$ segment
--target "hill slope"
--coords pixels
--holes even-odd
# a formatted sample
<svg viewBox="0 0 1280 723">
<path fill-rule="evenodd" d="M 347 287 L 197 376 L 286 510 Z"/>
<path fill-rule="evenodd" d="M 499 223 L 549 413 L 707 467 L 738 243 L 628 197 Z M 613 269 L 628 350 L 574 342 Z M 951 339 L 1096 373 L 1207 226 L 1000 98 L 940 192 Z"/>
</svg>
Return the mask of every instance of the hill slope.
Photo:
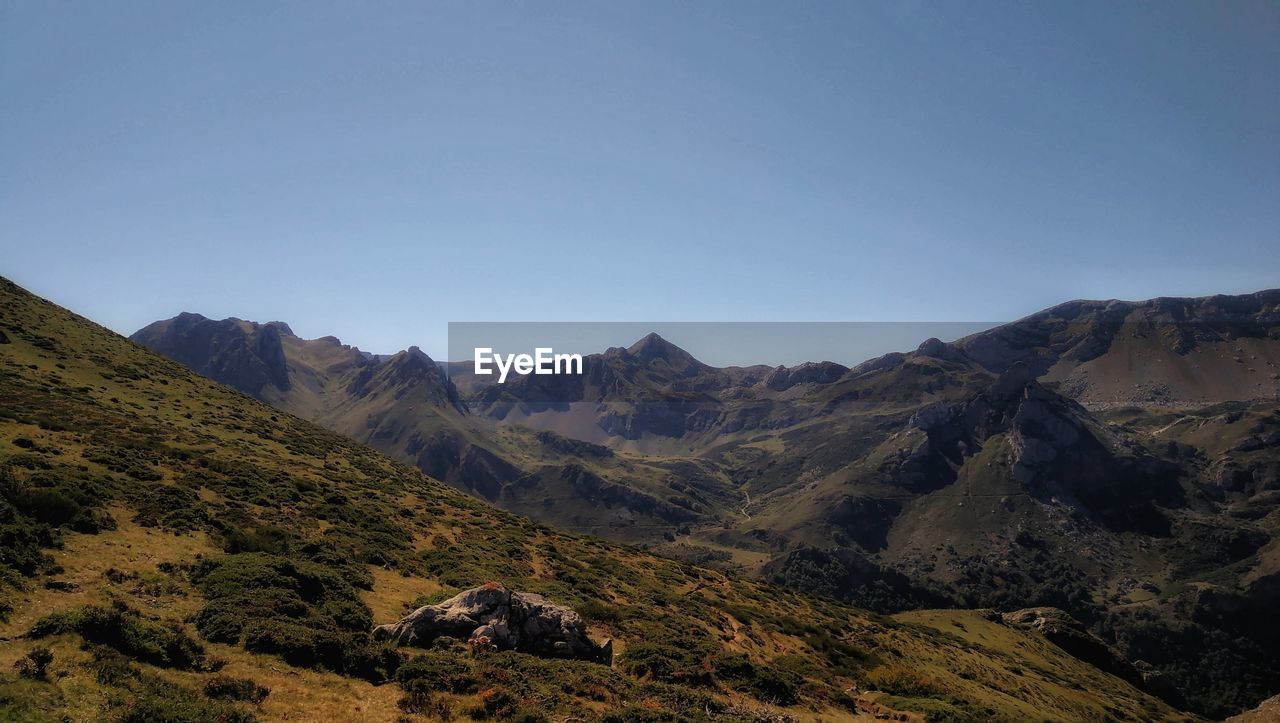
<svg viewBox="0 0 1280 723">
<path fill-rule="evenodd" d="M 481 717 L 576 715 L 625 721 L 662 716 L 752 721 L 781 708 L 795 718 L 850 717 L 888 707 L 964 717 L 1172 718 L 1172 709 L 1034 634 L 958 611 L 938 618 L 978 637 L 974 641 L 912 621 L 897 621 L 585 537 L 566 535 L 496 510 L 353 442 L 228 390 L 2 280 L 0 291 L 0 460 L 4 546 L 4 638 L 0 645 L 0 713 L 30 719 L 208 720 L 373 718 L 448 712 Z M 585 612 L 594 636 L 614 638 L 621 652 L 614 667 L 501 653 L 476 658 L 460 647 L 392 650 L 370 642 L 371 624 L 397 618 L 410 604 L 488 580 L 541 593 Z"/>
</svg>

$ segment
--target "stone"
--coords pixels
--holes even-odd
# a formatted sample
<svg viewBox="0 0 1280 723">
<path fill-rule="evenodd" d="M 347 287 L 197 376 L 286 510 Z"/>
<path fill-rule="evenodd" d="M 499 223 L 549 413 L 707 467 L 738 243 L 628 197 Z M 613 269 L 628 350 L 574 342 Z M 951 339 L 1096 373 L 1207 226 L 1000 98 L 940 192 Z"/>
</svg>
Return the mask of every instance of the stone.
<svg viewBox="0 0 1280 723">
<path fill-rule="evenodd" d="M 612 664 L 612 640 L 597 646 L 588 636 L 584 620 L 571 608 L 556 604 L 537 594 L 512 591 L 500 583 L 491 582 L 465 591 L 439 604 L 420 607 L 396 623 L 377 626 L 374 631 L 374 638 L 402 644 L 427 644 L 439 637 L 452 637 L 468 641 L 476 649 L 515 650 L 545 657 L 572 658 Z"/>
</svg>

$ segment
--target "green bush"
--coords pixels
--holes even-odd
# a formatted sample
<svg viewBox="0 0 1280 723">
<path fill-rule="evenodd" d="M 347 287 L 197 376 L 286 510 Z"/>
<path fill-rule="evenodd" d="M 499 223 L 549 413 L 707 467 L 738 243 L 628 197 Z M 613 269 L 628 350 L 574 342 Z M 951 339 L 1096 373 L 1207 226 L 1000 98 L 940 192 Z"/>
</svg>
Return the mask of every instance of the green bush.
<svg viewBox="0 0 1280 723">
<path fill-rule="evenodd" d="M 22 513 L 38 522 L 56 526 L 68 523 L 79 515 L 81 508 L 79 504 L 61 491 L 56 489 L 43 489 L 24 486 L 13 489 L 5 495 L 11 504 Z"/>
<path fill-rule="evenodd" d="M 426 715 L 435 720 L 447 721 L 452 719 L 452 711 L 447 702 L 437 697 L 429 681 L 421 679 L 415 679 L 402 684 L 404 695 L 398 700 L 398 705 L 405 713 Z"/>
<path fill-rule="evenodd" d="M 262 552 L 274 554 L 286 554 L 297 537 L 292 533 L 279 527 L 267 526 L 247 532 L 236 528 L 224 533 L 223 548 L 228 553 L 235 554 L 253 552 Z"/>
<path fill-rule="evenodd" d="M 729 687 L 757 698 L 785 706 L 796 703 L 803 680 L 801 676 L 791 671 L 775 666 L 757 666 L 744 654 L 719 654 L 713 661 L 716 678 Z"/>
<path fill-rule="evenodd" d="M 628 675 L 664 682 L 695 685 L 710 685 L 712 681 L 712 669 L 708 659 L 707 651 L 697 647 L 682 648 L 658 643 L 641 643 L 629 647 L 621 659 L 621 667 Z"/>
<path fill-rule="evenodd" d="M 400 667 L 396 674 L 396 680 L 407 690 L 408 685 L 417 681 L 423 681 L 433 689 L 455 693 L 464 693 L 473 692 L 478 684 L 478 680 L 469 660 L 458 655 L 440 651 L 426 651 L 411 658 Z"/>
<path fill-rule="evenodd" d="M 256 552 L 199 561 L 191 571 L 191 579 L 206 597 L 206 606 L 196 615 L 196 626 L 208 640 L 241 645 L 251 652 L 275 654 L 294 665 L 325 669 L 380 682 L 394 675 L 403 657 L 389 646 L 371 642 L 372 617 L 349 580 L 340 571 L 309 562 Z"/>
<path fill-rule="evenodd" d="M 141 679 L 131 700 L 115 720 L 121 723 L 252 723 L 258 720 L 253 714 L 224 703 L 202 699 L 192 692 L 177 685 L 150 677 Z"/>
<path fill-rule="evenodd" d="M 512 721 L 517 720 L 530 720 L 530 718 L 517 718 L 520 705 L 518 699 L 508 691 L 495 685 L 477 692 L 479 703 L 467 711 L 472 718 L 480 720 L 489 719 L 496 719 Z"/>
<path fill-rule="evenodd" d="M 36 622 L 27 635 L 37 639 L 60 633 L 77 633 L 88 642 L 107 646 L 138 660 L 162 667 L 199 670 L 207 667 L 203 646 L 193 639 L 177 624 L 159 624 L 144 619 L 136 612 L 121 604 L 110 607 L 92 605 L 49 615 Z"/>
<path fill-rule="evenodd" d="M 11 585 L 20 586 L 19 578 L 32 577 L 48 569 L 53 560 L 42 550 L 61 546 L 61 539 L 57 531 L 45 524 L 32 522 L 29 518 L 16 515 L 10 506 L 7 516 L 4 503 L 0 502 L 0 574 L 0 580 Z"/>
<path fill-rule="evenodd" d="M 43 680 L 47 677 L 48 668 L 53 660 L 53 655 L 47 647 L 37 647 L 29 651 L 26 655 L 15 662 L 14 667 L 18 674 L 22 677 L 38 680 Z"/>
<path fill-rule="evenodd" d="M 213 699 L 259 703 L 269 695 L 269 689 L 256 683 L 251 679 L 226 676 L 214 676 L 205 682 L 203 690 L 206 696 Z"/>
</svg>

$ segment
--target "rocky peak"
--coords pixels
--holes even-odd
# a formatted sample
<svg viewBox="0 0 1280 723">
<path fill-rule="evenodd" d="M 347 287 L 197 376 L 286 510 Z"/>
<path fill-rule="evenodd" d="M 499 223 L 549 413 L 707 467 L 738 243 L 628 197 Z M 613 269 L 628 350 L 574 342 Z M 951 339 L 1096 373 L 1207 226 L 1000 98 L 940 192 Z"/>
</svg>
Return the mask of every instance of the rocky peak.
<svg viewBox="0 0 1280 723">
<path fill-rule="evenodd" d="M 266 325 L 252 324 L 233 318 L 214 321 L 196 313 L 184 312 L 171 319 L 156 322 L 136 332 L 130 340 L 181 363 L 197 372 L 252 396 L 261 398 L 270 386 L 285 392 L 291 386 L 287 362 L 281 341 L 281 324 L 275 323 Z"/>
<path fill-rule="evenodd" d="M 793 367 L 779 366 L 771 370 L 762 380 L 764 385 L 768 388 L 775 391 L 783 391 L 799 384 L 811 383 L 826 384 L 836 381 L 848 371 L 848 367 L 832 362 L 807 362 Z"/>
<path fill-rule="evenodd" d="M 467 409 L 457 389 L 444 370 L 428 355 L 415 345 L 384 360 L 373 357 L 368 358 L 368 362 L 348 387 L 348 392 L 362 397 L 381 389 L 389 389 L 399 397 L 414 391 L 425 396 L 430 403 L 439 406 L 452 407 L 460 413 L 465 413 Z"/>
<path fill-rule="evenodd" d="M 666 340 L 656 333 L 650 333 L 625 350 L 628 355 L 646 363 L 660 360 L 675 368 L 682 368 L 692 365 L 700 367 L 704 366 L 685 350 Z"/>
<path fill-rule="evenodd" d="M 920 344 L 916 351 L 917 355 L 935 358 L 943 358 L 948 350 L 948 346 L 939 339 L 935 337 L 931 337 Z"/>
</svg>

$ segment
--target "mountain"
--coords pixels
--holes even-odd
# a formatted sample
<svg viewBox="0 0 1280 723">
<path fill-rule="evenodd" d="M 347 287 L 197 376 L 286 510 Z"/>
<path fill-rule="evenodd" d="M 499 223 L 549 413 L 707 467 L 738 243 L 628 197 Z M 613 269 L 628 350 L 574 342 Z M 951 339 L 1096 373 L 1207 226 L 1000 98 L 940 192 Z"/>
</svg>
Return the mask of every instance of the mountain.
<svg viewBox="0 0 1280 723">
<path fill-rule="evenodd" d="M 782 367 L 712 367 L 656 335 L 585 357 L 583 375 L 519 376 L 500 386 L 467 379 L 460 394 L 474 443 L 495 452 L 525 476 L 484 496 L 537 519 L 651 546 L 662 554 L 757 576 L 797 589 L 885 611 L 963 605 L 1011 612 L 1034 605 L 1065 609 L 1138 670 L 1143 683 L 1174 703 L 1211 717 L 1234 713 L 1280 690 L 1280 634 L 1266 612 L 1280 602 L 1276 551 L 1280 517 L 1280 413 L 1272 362 L 1280 353 L 1276 291 L 1240 296 L 1124 302 L 1072 302 L 952 343 L 929 338 L 913 351 L 887 354 L 849 368 L 828 362 Z M 413 409 L 383 416 L 379 426 L 415 424 Z M 446 478 L 463 458 L 451 456 L 437 471 Z M 457 477 L 485 479 L 494 464 Z M 388 451 L 425 468 L 411 450 Z"/>
<path fill-rule="evenodd" d="M 1012 720 L 1030 717 L 1180 719 L 1175 711 L 1120 677 L 1089 663 L 1048 634 L 983 612 L 934 611 L 891 618 L 588 537 L 562 533 L 496 509 L 346 438 L 220 385 L 0 279 L 0 597 L 0 718 L 26 720 L 81 718 L 130 720 L 399 719 L 403 716 L 549 719 L 566 715 L 593 720 L 764 720 L 915 715 Z M 373 625 L 487 580 L 535 593 L 584 613 L 592 638 L 614 640 L 613 666 L 510 652 L 474 653 L 462 642 L 398 649 L 370 638 Z M 567 454 L 606 454 L 556 438 L 550 442 Z"/>
<path fill-rule="evenodd" d="M 1142 302 L 1110 301 L 1072 301 L 1008 324 L 961 340 L 955 345 L 984 368 L 998 373 L 1017 361 L 1029 366 L 1041 380 L 1058 383 L 1066 393 L 1092 409 L 1129 405 L 1172 407 L 1202 406 L 1216 402 L 1279 398 L 1280 387 L 1280 289 L 1244 295 L 1195 298 L 1160 298 Z"/>
<path fill-rule="evenodd" d="M 417 467 L 433 477 L 509 509 L 525 511 L 541 521 L 585 533 L 625 529 L 625 539 L 660 539 L 664 531 L 706 518 L 707 501 L 672 492 L 664 481 L 673 474 L 671 464 L 619 459 L 609 452 L 579 454 L 581 447 L 550 432 L 512 429 L 498 433 L 481 417 L 473 414 L 442 367 L 416 347 L 390 355 L 373 355 L 341 343 L 335 336 L 309 340 L 295 336 L 283 322 L 261 324 L 234 319 L 213 321 L 195 314 L 185 313 L 141 329 L 129 338 L 202 374 L 285 411 L 302 416 Z"/>
<path fill-rule="evenodd" d="M 186 313 L 148 325 L 134 333 L 129 339 L 180 363 L 199 373 L 268 403 L 312 416 L 339 415 L 343 403 L 383 393 L 395 394 L 409 386 L 416 388 L 419 402 L 432 407 L 461 413 L 465 412 L 457 391 L 443 371 L 417 347 L 389 356 L 374 355 L 344 344 L 334 336 L 310 340 L 298 338 L 284 322 L 257 323 L 231 318 L 215 321 L 194 313 Z"/>
<path fill-rule="evenodd" d="M 273 397 L 292 388 L 281 336 L 293 337 L 290 329 L 282 323 L 259 324 L 232 318 L 214 321 L 194 313 L 183 313 L 171 319 L 156 322 L 135 333 L 132 338 L 168 357 L 186 365 L 205 376 L 259 398 Z"/>
</svg>

